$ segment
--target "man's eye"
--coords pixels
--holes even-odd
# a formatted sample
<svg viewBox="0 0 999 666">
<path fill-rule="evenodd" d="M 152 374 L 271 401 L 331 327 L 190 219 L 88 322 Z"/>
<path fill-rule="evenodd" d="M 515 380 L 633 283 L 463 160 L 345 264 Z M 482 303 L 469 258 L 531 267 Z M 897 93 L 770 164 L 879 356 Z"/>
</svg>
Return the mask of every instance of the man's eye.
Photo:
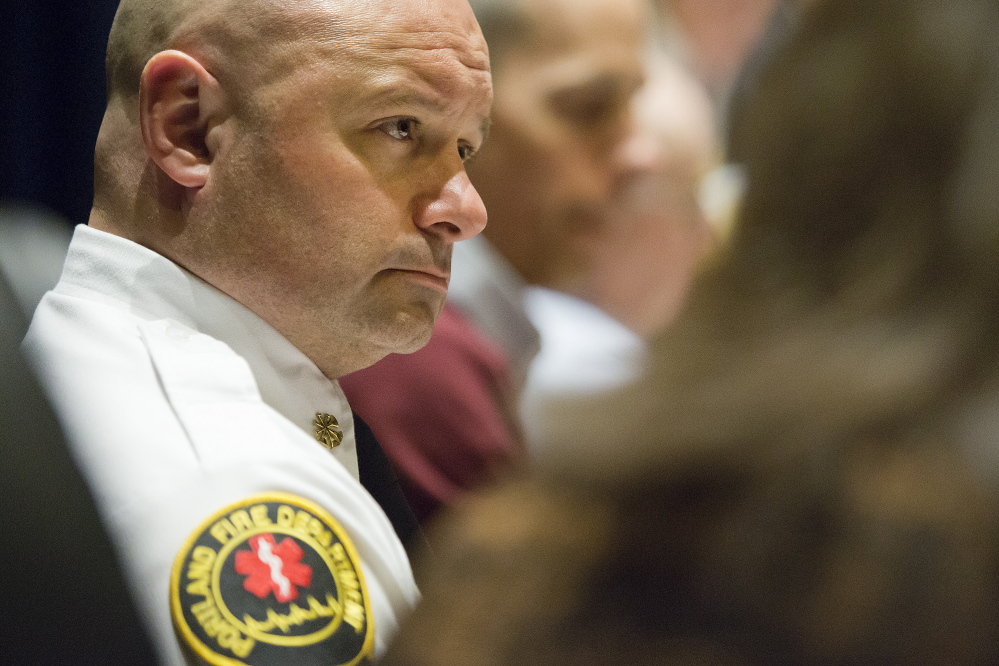
<svg viewBox="0 0 999 666">
<path fill-rule="evenodd" d="M 458 149 L 459 156 L 462 161 L 466 161 L 475 155 L 476 151 L 473 147 L 467 144 L 459 144 Z"/>
<path fill-rule="evenodd" d="M 622 106 L 620 99 L 609 95 L 591 94 L 578 94 L 565 94 L 554 97 L 551 101 L 553 109 L 565 119 L 583 126 L 589 126 L 599 124 L 612 119 Z"/>
<path fill-rule="evenodd" d="M 640 83 L 623 80 L 618 77 L 606 76 L 582 84 L 554 90 L 547 99 L 551 109 L 564 120 L 586 128 L 619 120 L 622 113 L 627 110 L 632 96 Z"/>
<path fill-rule="evenodd" d="M 402 141 L 406 141 L 412 139 L 418 125 L 417 120 L 410 118 L 404 118 L 387 122 L 383 125 L 383 129 L 389 136 Z"/>
</svg>

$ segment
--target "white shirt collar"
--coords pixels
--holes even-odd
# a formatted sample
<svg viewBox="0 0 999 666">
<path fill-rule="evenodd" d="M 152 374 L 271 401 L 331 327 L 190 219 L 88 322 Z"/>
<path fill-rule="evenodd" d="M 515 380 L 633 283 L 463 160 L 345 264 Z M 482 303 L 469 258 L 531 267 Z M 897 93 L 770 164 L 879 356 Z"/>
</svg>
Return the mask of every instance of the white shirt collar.
<svg viewBox="0 0 999 666">
<path fill-rule="evenodd" d="M 57 291 L 73 293 L 120 308 L 147 320 L 170 319 L 225 343 L 249 364 L 264 402 L 313 437 L 313 420 L 318 412 L 336 416 L 344 435 L 343 442 L 332 453 L 356 478 L 358 474 L 352 413 L 346 398 L 336 381 L 328 379 L 313 362 L 266 322 L 235 300 L 166 258 L 132 241 L 82 225 L 76 228 Z"/>
<path fill-rule="evenodd" d="M 490 339 L 499 344 L 507 356 L 514 385 L 520 389 L 526 379 L 528 367 L 540 348 L 540 335 L 525 313 L 524 295 L 527 285 L 517 272 L 491 245 L 483 235 L 455 243 L 448 299 Z"/>
</svg>

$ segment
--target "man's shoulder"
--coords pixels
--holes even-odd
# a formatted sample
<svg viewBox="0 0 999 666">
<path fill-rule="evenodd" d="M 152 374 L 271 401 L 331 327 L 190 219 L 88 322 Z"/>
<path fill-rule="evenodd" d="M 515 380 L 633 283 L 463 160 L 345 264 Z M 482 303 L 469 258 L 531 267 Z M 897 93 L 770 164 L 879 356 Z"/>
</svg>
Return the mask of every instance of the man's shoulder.
<svg viewBox="0 0 999 666">
<path fill-rule="evenodd" d="M 83 392 L 85 401 L 98 400 L 111 394 L 101 390 L 126 382 L 136 383 L 145 377 L 150 383 L 155 381 L 151 371 L 146 374 L 148 354 L 138 329 L 140 319 L 121 310 L 98 302 L 50 291 L 42 300 L 35 312 L 21 346 L 58 404 L 66 394 L 75 391 Z"/>
<path fill-rule="evenodd" d="M 209 551 L 183 545 L 194 539 L 215 540 L 212 530 L 252 511 L 264 513 L 278 527 L 280 517 L 289 511 L 332 534 L 334 526 L 343 533 L 328 544 L 353 543 L 352 567 L 363 572 L 377 599 L 367 622 L 394 623 L 416 596 L 404 551 L 374 500 L 365 500 L 359 484 L 341 464 L 307 434 L 263 402 L 248 362 L 224 342 L 175 320 L 149 318 L 85 298 L 55 292 L 40 305 L 26 343 L 72 436 L 73 451 L 95 491 L 105 517 L 136 569 L 133 582 L 161 643 L 176 651 L 166 586 L 176 557 L 192 558 Z M 190 643 L 202 628 L 196 615 L 186 618 Z M 184 608 L 195 606 L 199 599 L 184 597 L 178 602 Z M 185 585 L 169 588 L 180 595 L 189 588 Z M 326 596 L 316 596 L 327 607 Z"/>
</svg>

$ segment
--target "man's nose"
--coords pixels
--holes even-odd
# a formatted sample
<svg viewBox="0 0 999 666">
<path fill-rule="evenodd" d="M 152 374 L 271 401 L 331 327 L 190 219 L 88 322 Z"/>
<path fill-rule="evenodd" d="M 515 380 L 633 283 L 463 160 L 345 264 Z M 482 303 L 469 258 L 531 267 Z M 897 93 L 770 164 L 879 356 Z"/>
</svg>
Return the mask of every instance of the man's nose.
<svg viewBox="0 0 999 666">
<path fill-rule="evenodd" d="M 662 167 L 665 158 L 662 142 L 654 133 L 643 127 L 636 120 L 632 119 L 627 130 L 621 137 L 610 157 L 618 181 L 628 181 L 637 176 L 653 172 Z"/>
<path fill-rule="evenodd" d="M 425 231 L 436 235 L 449 242 L 453 242 L 473 237 L 485 228 L 487 216 L 485 205 L 469 179 L 463 168 L 447 180 L 440 190 L 414 212 L 414 221 L 417 227 Z"/>
</svg>

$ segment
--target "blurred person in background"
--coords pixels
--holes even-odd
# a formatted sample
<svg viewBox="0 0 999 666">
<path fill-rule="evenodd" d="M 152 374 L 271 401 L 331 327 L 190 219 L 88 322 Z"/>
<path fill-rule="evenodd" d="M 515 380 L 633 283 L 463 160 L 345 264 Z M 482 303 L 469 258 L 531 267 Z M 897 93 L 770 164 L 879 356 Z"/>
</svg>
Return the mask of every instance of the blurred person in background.
<svg viewBox="0 0 999 666">
<path fill-rule="evenodd" d="M 565 439 L 550 448 L 536 475 L 469 502 L 437 533 L 437 568 L 424 574 L 424 599 L 384 662 L 387 666 L 560 664 L 861 665 L 967 665 L 999 662 L 999 446 L 999 49 L 999 6 L 988 0 L 844 0 L 813 3 L 759 74 L 758 89 L 737 125 L 749 183 L 738 225 L 722 255 L 701 275 L 675 325 L 655 343 L 653 368 L 641 385 L 608 400 L 565 405 Z"/>
<path fill-rule="evenodd" d="M 540 347 L 539 334 L 525 312 L 525 289 L 532 284 L 568 291 L 586 282 L 585 275 L 600 258 L 606 225 L 613 223 L 613 204 L 640 176 L 656 168 L 659 149 L 638 124 L 634 111 L 635 98 L 643 84 L 647 6 L 640 0 L 473 0 L 472 5 L 489 45 L 495 89 L 490 138 L 487 146 L 469 165 L 469 174 L 488 209 L 489 225 L 482 236 L 456 245 L 448 302 L 428 346 L 414 355 L 391 355 L 371 368 L 341 379 L 354 410 L 369 422 L 397 469 L 417 516 L 425 521 L 475 487 L 491 481 L 522 462 L 525 455 L 517 404 L 531 361 Z"/>
<path fill-rule="evenodd" d="M 602 226 L 592 241 L 594 249 L 588 268 L 562 291 L 541 287 L 530 287 L 525 295 L 528 315 L 541 334 L 541 350 L 531 365 L 520 403 L 526 436 L 532 450 L 539 453 L 550 439 L 558 437 L 559 420 L 549 412 L 563 400 L 626 386 L 640 377 L 647 363 L 646 339 L 663 329 L 676 315 L 702 259 L 715 246 L 719 234 L 707 218 L 701 199 L 703 179 L 716 168 L 720 152 L 712 103 L 704 87 L 685 66 L 666 54 L 658 51 L 649 58 L 647 80 L 635 101 L 636 119 L 657 155 L 656 167 L 632 179 L 611 205 L 611 220 Z"/>
</svg>

